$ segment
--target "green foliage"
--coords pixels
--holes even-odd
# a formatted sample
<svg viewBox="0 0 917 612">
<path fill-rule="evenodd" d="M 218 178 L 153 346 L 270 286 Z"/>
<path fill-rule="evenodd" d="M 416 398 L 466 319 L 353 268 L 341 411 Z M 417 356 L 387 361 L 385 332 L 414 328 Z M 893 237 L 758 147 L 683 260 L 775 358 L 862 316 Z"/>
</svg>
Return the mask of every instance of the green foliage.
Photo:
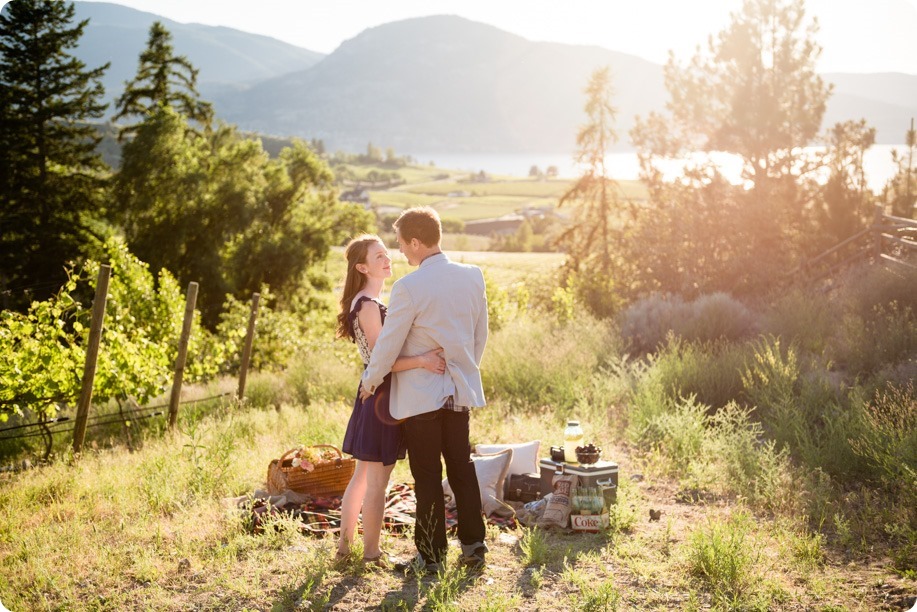
<svg viewBox="0 0 917 612">
<path fill-rule="evenodd" d="M 669 342 L 652 361 L 655 374 L 668 397 L 674 398 L 694 396 L 702 403 L 718 409 L 731 401 L 741 399 L 743 390 L 742 378 L 742 370 L 748 351 L 747 346 L 721 342 L 689 343 L 680 341 L 670 336 Z"/>
<path fill-rule="evenodd" d="M 174 278 L 164 270 L 155 279 L 147 266 L 130 253 L 122 242 L 113 239 L 104 246 L 112 270 L 94 385 L 94 401 L 101 402 L 113 398 L 132 398 L 140 404 L 161 393 L 171 381 L 184 312 L 184 298 Z M 94 294 L 100 263 L 90 260 L 83 268 L 70 270 L 70 278 L 57 295 L 46 301 L 33 303 L 26 315 L 4 310 L 0 327 L 4 358 L 0 363 L 0 418 L 6 419 L 9 414 L 23 415 L 26 408 L 45 418 L 74 401 L 79 394 L 91 315 L 91 304 L 83 304 L 80 296 Z M 190 342 L 185 381 L 192 382 L 213 376 L 223 365 L 227 348 L 201 328 L 199 322 Z"/>
<path fill-rule="evenodd" d="M 878 394 L 865 408 L 865 428 L 861 435 L 849 441 L 856 454 L 866 459 L 889 487 L 909 492 L 910 496 L 917 502 L 917 392 L 912 381 L 902 387 L 892 387 Z"/>
<path fill-rule="evenodd" d="M 519 547 L 522 554 L 522 563 L 526 566 L 544 566 L 549 560 L 551 556 L 551 551 L 546 539 L 545 534 L 542 530 L 536 527 L 522 527 L 522 535 L 519 541 Z"/>
<path fill-rule="evenodd" d="M 24 312 L 32 299 L 46 300 L 66 281 L 65 264 L 85 253 L 96 240 L 94 220 L 101 207 L 107 169 L 95 149 L 100 138 L 88 121 L 102 116 L 106 106 L 100 101 L 104 93 L 100 80 L 108 65 L 90 70 L 72 54 L 88 21 L 73 25 L 74 9 L 71 3 L 34 0 L 19 0 L 7 3 L 0 18 L 0 204 L 0 291 L 4 307 L 14 307 Z"/>
<path fill-rule="evenodd" d="M 86 350 L 78 343 L 87 316 L 71 294 L 75 290 L 80 277 L 73 275 L 55 297 L 41 302 L 33 302 L 25 314 L 8 311 L 0 312 L 0 345 L 2 352 L 0 363 L 0 421 L 6 421 L 10 414 L 22 415 L 26 408 L 46 417 L 53 415 L 59 403 L 72 401 L 77 395 Z"/>
<path fill-rule="evenodd" d="M 285 301 L 291 300 L 297 288 L 306 280 L 307 269 L 326 258 L 330 248 L 358 230 L 372 229 L 371 215 L 357 207 L 336 202 L 329 168 L 300 140 L 282 151 L 277 159 L 269 159 L 258 141 L 243 138 L 227 126 L 205 136 L 189 131 L 187 119 L 169 107 L 161 107 L 139 124 L 135 138 L 125 145 L 122 168 L 115 180 L 114 196 L 119 205 L 119 218 L 131 249 L 154 269 L 167 268 L 179 279 L 201 283 L 200 302 L 205 324 L 212 328 L 217 323 L 226 293 L 245 299 L 266 283 Z"/>
<path fill-rule="evenodd" d="M 148 117 L 169 106 L 185 116 L 209 128 L 213 112 L 210 104 L 201 100 L 196 89 L 198 72 L 186 57 L 174 54 L 171 34 L 160 21 L 156 21 L 151 25 L 147 46 L 140 54 L 138 70 L 134 78 L 125 84 L 125 91 L 116 102 L 117 113 L 112 117 L 113 121 L 132 116 Z M 137 125 L 123 128 L 120 135 L 136 130 Z"/>
<path fill-rule="evenodd" d="M 687 545 L 689 571 L 708 588 L 716 603 L 734 608 L 742 608 L 744 600 L 751 594 L 755 569 L 759 555 L 757 546 L 749 538 L 752 527 L 752 518 L 746 513 L 735 513 L 725 520 L 711 520 L 708 524 L 697 529 L 691 536 Z"/>
<path fill-rule="evenodd" d="M 617 222 L 624 208 L 619 185 L 606 173 L 605 158 L 607 151 L 617 140 L 614 124 L 617 112 L 610 104 L 611 90 L 610 68 L 606 67 L 594 71 L 585 90 L 586 98 L 585 111 L 588 119 L 578 132 L 575 160 L 586 168 L 583 174 L 560 199 L 558 205 L 575 204 L 572 221 L 557 237 L 556 244 L 568 254 L 570 272 L 580 275 L 579 284 L 573 284 L 585 305 L 597 316 L 606 317 L 616 310 L 616 263 L 613 251 L 614 243 L 620 240 L 623 229 Z"/>
<path fill-rule="evenodd" d="M 917 316 L 910 306 L 901 306 L 895 302 L 885 305 L 877 305 L 866 319 L 853 315 L 846 315 L 840 323 L 837 334 L 832 339 L 828 353 L 838 365 L 854 375 L 872 374 L 884 365 L 898 363 L 917 353 Z"/>
<path fill-rule="evenodd" d="M 558 327 L 543 319 L 517 319 L 509 322 L 504 328 L 490 336 L 482 365 L 482 371 L 485 393 L 488 397 L 501 397 L 513 407 L 549 407 L 561 420 L 574 407 L 598 369 L 613 352 L 614 335 L 606 324 L 581 314 L 577 325 Z"/>
<path fill-rule="evenodd" d="M 700 296 L 692 302 L 685 302 L 679 295 L 665 294 L 653 294 L 630 304 L 620 315 L 620 323 L 624 339 L 628 341 L 635 351 L 642 353 L 653 351 L 662 345 L 669 333 L 688 341 L 709 342 L 719 340 L 739 340 L 750 334 L 756 326 L 755 316 L 740 302 L 723 292 Z"/>
</svg>

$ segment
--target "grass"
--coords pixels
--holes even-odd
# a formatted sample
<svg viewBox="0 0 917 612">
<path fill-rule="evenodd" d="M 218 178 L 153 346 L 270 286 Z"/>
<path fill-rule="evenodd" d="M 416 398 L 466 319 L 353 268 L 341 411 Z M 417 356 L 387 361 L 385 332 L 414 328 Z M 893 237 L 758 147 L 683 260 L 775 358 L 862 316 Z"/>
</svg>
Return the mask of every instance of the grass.
<svg viewBox="0 0 917 612">
<path fill-rule="evenodd" d="M 8 609 L 227 609 L 246 610 L 343 609 L 515 610 L 520 609 L 832 609 L 865 610 L 906 608 L 917 590 L 914 476 L 914 388 L 893 382 L 867 387 L 847 378 L 845 394 L 825 385 L 823 354 L 839 339 L 804 337 L 801 328 L 785 325 L 790 308 L 783 304 L 777 316 L 764 311 L 765 331 L 798 330 L 792 335 L 672 345 L 651 360 L 626 357 L 616 324 L 576 315 L 563 324 L 548 312 L 516 308 L 489 340 L 484 369 L 490 406 L 472 415 L 471 443 L 541 440 L 543 449 L 560 444 L 564 417 L 577 415 L 592 440 L 620 465 L 618 502 L 610 511 L 610 528 L 596 535 L 530 528 L 488 530 L 489 566 L 480 578 L 455 568 L 459 549 L 451 547 L 447 569 L 442 574 L 405 577 L 351 563 L 333 566 L 334 540 L 303 535 L 291 520 L 275 519 L 261 535 L 252 534 L 246 515 L 226 500 L 247 494 L 264 484 L 268 462 L 297 443 L 340 443 L 360 368 L 337 354 L 335 346 L 299 355 L 285 369 L 251 373 L 246 405 L 227 402 L 183 407 L 178 432 L 166 432 L 160 421 L 139 423 L 128 447 L 122 430 L 91 431 L 89 449 L 77 460 L 61 444 L 52 463 L 19 473 L 0 472 L 0 599 Z M 496 288 L 526 282 L 560 260 L 556 256 L 465 252 L 451 255 L 484 267 Z M 412 554 L 411 535 L 385 534 L 382 547 L 400 556 Z M 881 371 L 889 352 L 864 352 L 869 371 Z M 398 463 L 392 480 L 411 481 L 406 461 Z M 203 396 L 235 385 L 230 380 L 193 392 Z M 859 318 L 877 309 L 845 310 Z M 912 315 L 900 310 L 895 321 L 907 323 Z M 395 274 L 409 271 L 401 260 Z"/>
</svg>

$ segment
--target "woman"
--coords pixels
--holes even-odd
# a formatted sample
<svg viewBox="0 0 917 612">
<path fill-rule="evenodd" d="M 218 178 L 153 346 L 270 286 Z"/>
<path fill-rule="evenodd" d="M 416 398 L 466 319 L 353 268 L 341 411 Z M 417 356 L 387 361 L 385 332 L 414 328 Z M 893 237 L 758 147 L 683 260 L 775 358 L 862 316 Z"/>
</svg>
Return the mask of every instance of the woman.
<svg viewBox="0 0 917 612">
<path fill-rule="evenodd" d="M 353 477 L 347 487 L 342 500 L 340 534 L 336 559 L 341 560 L 349 556 L 361 507 L 363 516 L 363 560 L 368 563 L 385 564 L 379 544 L 383 519 L 385 489 L 396 460 L 405 458 L 400 424 L 390 417 L 388 402 L 391 373 L 374 395 L 361 401 L 359 388 L 344 439 L 343 450 L 357 460 Z M 387 307 L 380 301 L 385 279 L 392 276 L 391 259 L 379 236 L 363 235 L 351 241 L 346 248 L 347 270 L 340 306 L 337 331 L 338 337 L 348 338 L 356 343 L 365 367 L 383 325 Z M 446 364 L 440 355 L 442 348 L 418 356 L 398 358 L 393 367 L 394 372 L 421 367 L 442 374 Z"/>
</svg>

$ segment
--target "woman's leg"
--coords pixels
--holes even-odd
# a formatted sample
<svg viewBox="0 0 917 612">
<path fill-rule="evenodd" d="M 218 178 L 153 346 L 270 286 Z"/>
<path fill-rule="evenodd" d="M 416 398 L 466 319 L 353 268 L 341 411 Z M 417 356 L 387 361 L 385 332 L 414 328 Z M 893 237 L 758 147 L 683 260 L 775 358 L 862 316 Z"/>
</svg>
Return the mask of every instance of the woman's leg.
<svg viewBox="0 0 917 612">
<path fill-rule="evenodd" d="M 342 499 L 340 531 L 338 545 L 338 553 L 342 555 L 348 554 L 353 541 L 358 519 L 367 489 L 367 466 L 374 465 L 357 459 L 354 473 L 346 489 Z"/>
<path fill-rule="evenodd" d="M 364 558 L 371 559 L 378 557 L 381 553 L 380 540 L 384 512 L 385 492 L 394 464 L 386 466 L 379 462 L 366 462 L 366 488 L 363 506 L 363 528 Z"/>
</svg>

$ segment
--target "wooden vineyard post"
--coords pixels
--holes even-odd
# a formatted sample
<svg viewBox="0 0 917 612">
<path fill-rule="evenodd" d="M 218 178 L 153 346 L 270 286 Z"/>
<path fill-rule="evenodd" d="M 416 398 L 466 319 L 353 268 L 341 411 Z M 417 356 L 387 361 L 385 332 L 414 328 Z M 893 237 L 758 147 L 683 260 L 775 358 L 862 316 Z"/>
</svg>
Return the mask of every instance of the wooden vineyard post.
<svg viewBox="0 0 917 612">
<path fill-rule="evenodd" d="M 198 290 L 198 283 L 190 282 L 187 290 L 186 305 L 182 329 L 179 342 L 169 406 L 169 429 L 174 429 L 177 422 L 177 418 L 185 365 L 190 334 L 193 322 L 194 312 Z"/>
<path fill-rule="evenodd" d="M 111 269 L 110 265 L 103 264 L 100 267 L 91 318 L 91 323 L 85 360 L 81 392 L 78 404 L 74 430 L 73 449 L 75 454 L 80 453 L 83 445 L 93 390 L 94 379 L 106 305 Z"/>
<path fill-rule="evenodd" d="M 244 395 L 247 373 L 250 361 L 257 314 L 260 298 L 260 294 L 254 293 L 252 297 L 250 316 L 244 345 L 241 359 L 238 391 L 237 396 L 239 400 L 244 399 Z"/>
</svg>

